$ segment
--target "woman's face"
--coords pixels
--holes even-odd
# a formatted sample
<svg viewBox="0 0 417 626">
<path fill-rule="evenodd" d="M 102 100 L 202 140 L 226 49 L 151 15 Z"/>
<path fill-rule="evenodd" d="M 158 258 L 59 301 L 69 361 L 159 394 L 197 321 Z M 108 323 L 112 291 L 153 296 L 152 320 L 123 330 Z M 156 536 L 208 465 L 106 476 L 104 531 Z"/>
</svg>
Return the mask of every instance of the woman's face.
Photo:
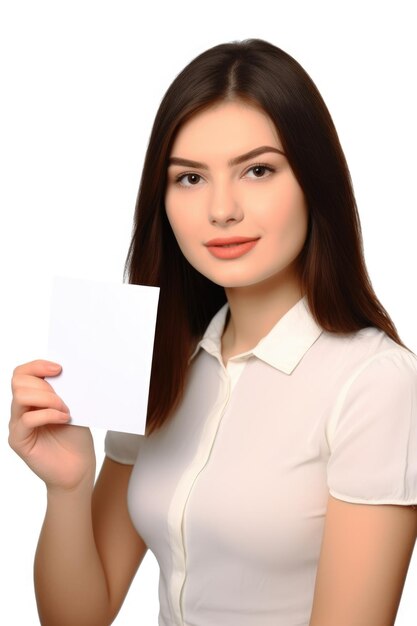
<svg viewBox="0 0 417 626">
<path fill-rule="evenodd" d="M 307 233 L 308 213 L 303 193 L 283 153 L 283 149 L 272 120 L 261 109 L 236 101 L 228 101 L 215 105 L 195 115 L 180 128 L 173 145 L 169 161 L 165 204 L 167 216 L 180 248 L 191 265 L 210 280 L 224 287 L 243 287 L 260 283 L 274 277 L 293 276 L 294 262 L 303 247 Z"/>
</svg>

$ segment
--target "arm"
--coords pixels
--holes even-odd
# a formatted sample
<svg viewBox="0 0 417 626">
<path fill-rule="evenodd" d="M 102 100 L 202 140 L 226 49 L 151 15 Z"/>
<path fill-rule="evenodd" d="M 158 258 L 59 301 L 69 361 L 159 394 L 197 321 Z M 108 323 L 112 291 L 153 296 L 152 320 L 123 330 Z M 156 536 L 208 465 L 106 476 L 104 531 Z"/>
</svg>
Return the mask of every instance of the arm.
<svg viewBox="0 0 417 626">
<path fill-rule="evenodd" d="M 106 457 L 104 462 L 94 490 L 92 506 L 93 514 L 93 525 L 95 540 L 105 572 L 110 572 L 107 579 L 111 624 L 118 613 L 135 574 L 147 551 L 146 545 L 132 524 L 127 506 L 127 489 L 133 466 L 118 463 Z"/>
<path fill-rule="evenodd" d="M 69 410 L 43 377 L 56 375 L 60 370 L 47 361 L 39 360 L 17 367 L 12 378 L 13 397 L 9 427 L 9 442 L 12 448 L 45 483 L 47 490 L 47 511 L 38 544 L 35 560 L 35 589 L 41 623 L 46 626 L 109 626 L 122 602 L 134 573 L 143 557 L 146 547 L 133 528 L 128 515 L 126 502 L 127 488 L 132 466 L 123 466 L 106 459 L 94 491 L 95 459 L 93 442 L 89 428 L 68 425 Z"/>
<path fill-rule="evenodd" d="M 417 534 L 417 511 L 411 507 L 398 505 L 376 505 L 354 504 L 337 499 L 329 495 L 329 499 L 319 563 L 317 572 L 310 626 L 393 626 L 400 601 Z"/>
<path fill-rule="evenodd" d="M 48 493 L 48 507 L 35 558 L 35 588 L 40 618 L 43 625 L 78 626 L 107 626 L 113 622 L 121 606 L 136 571 L 148 549 L 130 522 L 126 501 L 128 481 L 132 470 L 132 465 L 122 465 L 106 458 L 92 495 L 90 489 L 83 487 L 71 493 Z"/>
<path fill-rule="evenodd" d="M 48 490 L 47 501 L 47 509 L 35 556 L 34 571 L 35 590 L 40 622 L 44 626 L 52 626 L 56 625 L 69 626 L 76 624 L 80 626 L 106 626 L 110 623 L 108 595 L 104 571 L 95 544 L 92 526 L 91 503 L 91 488 L 87 486 L 66 493 L 62 491 L 52 492 Z"/>
</svg>

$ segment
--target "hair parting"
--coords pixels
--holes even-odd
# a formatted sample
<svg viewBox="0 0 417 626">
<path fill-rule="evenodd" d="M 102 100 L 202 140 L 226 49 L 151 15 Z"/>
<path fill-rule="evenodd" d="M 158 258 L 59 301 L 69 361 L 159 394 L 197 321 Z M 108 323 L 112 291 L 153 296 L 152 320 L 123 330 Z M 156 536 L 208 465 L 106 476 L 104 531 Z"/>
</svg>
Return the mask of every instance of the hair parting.
<svg viewBox="0 0 417 626">
<path fill-rule="evenodd" d="M 182 255 L 165 214 L 164 200 L 169 156 L 174 139 L 179 130 L 193 115 L 214 104 L 229 100 L 239 100 L 257 107 L 267 113 L 274 123 L 291 167 L 305 195 L 309 213 L 308 231 L 304 246 L 297 260 L 302 287 L 315 320 L 326 331 L 334 333 L 350 333 L 369 326 L 379 328 L 400 345 L 409 350 L 401 341 L 393 322 L 375 294 L 365 265 L 361 228 L 349 170 L 330 114 L 315 84 L 298 62 L 283 50 L 261 39 L 249 39 L 217 45 L 200 54 L 181 71 L 168 89 L 159 106 L 150 136 L 136 203 L 132 237 L 125 265 L 125 279 L 134 284 L 160 286 L 160 294 L 151 377 L 146 435 L 160 428 L 178 404 L 184 391 L 190 357 L 212 317 L 226 301 L 225 290 L 197 272 Z"/>
</svg>

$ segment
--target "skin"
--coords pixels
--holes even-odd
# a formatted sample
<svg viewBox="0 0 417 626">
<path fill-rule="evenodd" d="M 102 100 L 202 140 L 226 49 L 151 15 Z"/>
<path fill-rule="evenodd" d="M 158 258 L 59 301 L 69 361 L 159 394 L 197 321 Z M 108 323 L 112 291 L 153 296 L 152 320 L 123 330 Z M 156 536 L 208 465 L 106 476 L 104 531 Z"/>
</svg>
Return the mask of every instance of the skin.
<svg viewBox="0 0 417 626">
<path fill-rule="evenodd" d="M 237 101 L 222 103 L 195 116 L 178 133 L 172 149 L 172 156 L 206 163 L 206 167 L 185 167 L 175 163 L 170 166 L 165 201 L 167 216 L 183 254 L 195 268 L 225 289 L 231 312 L 230 321 L 222 337 L 222 353 L 224 364 L 232 356 L 251 349 L 302 296 L 294 262 L 302 248 L 307 234 L 308 212 L 303 194 L 284 154 L 269 152 L 231 167 L 227 161 L 260 146 L 271 146 L 283 152 L 279 136 L 270 118 L 260 109 Z M 417 513 L 411 507 L 391 505 L 369 505 L 348 503 L 333 497 L 329 493 L 325 525 L 316 579 L 310 626 L 393 626 L 417 535 Z M 204 244 L 213 238 L 239 236 L 260 237 L 255 247 L 243 256 L 232 260 L 214 258 Z M 266 164 L 272 171 L 253 168 L 256 163 Z"/>
<path fill-rule="evenodd" d="M 222 353 L 224 362 L 233 355 L 251 349 L 302 295 L 294 263 L 303 246 L 307 231 L 308 213 L 304 197 L 284 154 L 269 152 L 230 166 L 228 161 L 260 146 L 270 146 L 282 152 L 280 139 L 270 119 L 260 109 L 238 102 L 226 102 L 202 112 L 187 122 L 177 136 L 170 156 L 205 162 L 207 168 L 170 165 L 165 199 L 167 215 L 183 254 L 198 270 L 225 288 L 232 316 L 222 338 Z M 94 486 L 95 456 L 90 429 L 68 425 L 69 409 L 44 378 L 59 374 L 61 367 L 48 361 L 38 360 L 18 366 L 13 373 L 9 443 L 14 450 L 45 483 L 47 490 L 47 509 L 35 557 L 35 590 L 42 626 L 103 626 L 112 623 L 122 604 L 134 575 L 148 549 L 132 525 L 127 508 L 127 490 L 132 468 L 106 458 Z M 407 506 L 352 504 L 329 496 L 323 539 L 318 567 L 310 626 L 393 626 L 417 532 L 417 512 Z M 204 244 L 211 238 L 236 236 L 257 237 L 257 245 L 239 259 L 215 259 Z M 272 171 L 253 168 L 259 163 L 267 165 Z"/>
<path fill-rule="evenodd" d="M 171 156 L 203 163 L 208 167 L 190 167 L 174 163 L 169 166 L 165 203 L 167 216 L 183 254 L 196 269 L 216 283 L 224 287 L 230 307 L 231 317 L 221 343 L 224 362 L 232 355 L 251 349 L 302 296 L 299 281 L 294 265 L 306 239 L 308 220 L 308 211 L 303 193 L 290 167 L 277 132 L 271 120 L 261 109 L 236 101 L 229 101 L 214 106 L 196 115 L 181 128 L 173 145 Z M 226 238 L 235 236 L 259 238 L 255 247 L 244 255 L 234 259 L 219 259 L 212 256 L 205 243 L 215 238 Z M 262 146 L 271 147 L 282 153 L 267 151 L 230 167 L 228 161 Z"/>
<path fill-rule="evenodd" d="M 104 626 L 111 623 L 119 610 L 134 575 L 146 552 L 147 547 L 132 525 L 127 508 L 127 487 L 132 469 L 132 465 L 121 465 L 106 458 L 94 487 L 95 457 L 90 429 L 66 424 L 70 416 L 69 409 L 43 377 L 59 375 L 62 366 L 43 360 L 37 360 L 15 367 L 12 379 L 13 396 L 9 426 L 9 445 L 45 483 L 47 490 L 47 510 L 38 543 L 34 567 L 36 600 L 42 626 Z"/>
</svg>

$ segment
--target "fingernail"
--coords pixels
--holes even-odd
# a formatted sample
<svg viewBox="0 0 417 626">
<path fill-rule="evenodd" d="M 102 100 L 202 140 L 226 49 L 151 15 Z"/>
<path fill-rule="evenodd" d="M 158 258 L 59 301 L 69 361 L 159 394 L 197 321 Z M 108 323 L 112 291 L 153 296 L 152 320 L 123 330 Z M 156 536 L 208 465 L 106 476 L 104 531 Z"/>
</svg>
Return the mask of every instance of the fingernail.
<svg viewBox="0 0 417 626">
<path fill-rule="evenodd" d="M 49 363 L 48 365 L 48 369 L 51 371 L 57 372 L 58 371 L 62 368 L 61 367 L 59 364 L 53 363 Z"/>
</svg>

